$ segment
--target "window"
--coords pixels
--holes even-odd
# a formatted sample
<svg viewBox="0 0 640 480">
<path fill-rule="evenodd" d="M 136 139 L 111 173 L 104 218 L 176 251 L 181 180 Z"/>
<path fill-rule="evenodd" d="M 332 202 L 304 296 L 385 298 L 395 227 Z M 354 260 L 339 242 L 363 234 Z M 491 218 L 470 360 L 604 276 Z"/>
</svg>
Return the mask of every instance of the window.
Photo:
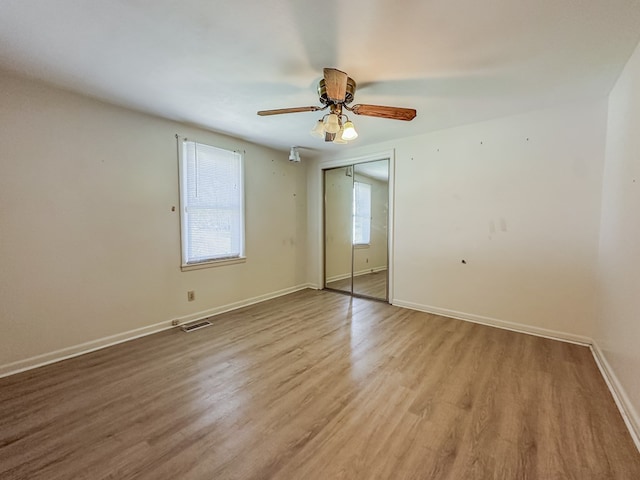
<svg viewBox="0 0 640 480">
<path fill-rule="evenodd" d="M 193 265 L 244 258 L 243 167 L 242 157 L 239 153 L 218 148 L 180 138 L 180 179 L 181 205 L 182 267 Z"/>
<path fill-rule="evenodd" d="M 371 210 L 371 185 L 355 181 L 354 183 L 353 198 L 353 245 L 366 245 L 370 244 Z"/>
</svg>

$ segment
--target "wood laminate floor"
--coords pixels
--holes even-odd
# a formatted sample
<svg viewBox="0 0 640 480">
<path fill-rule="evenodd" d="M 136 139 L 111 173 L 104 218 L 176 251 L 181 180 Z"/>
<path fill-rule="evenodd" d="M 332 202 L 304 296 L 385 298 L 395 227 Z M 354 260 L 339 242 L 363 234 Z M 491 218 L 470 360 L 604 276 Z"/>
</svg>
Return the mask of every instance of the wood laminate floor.
<svg viewBox="0 0 640 480">
<path fill-rule="evenodd" d="M 218 316 L 213 326 L 193 333 L 170 330 L 0 380 L 0 479 L 79 479 L 306 479 L 640 479 L 640 457 L 587 348 L 431 315 L 333 293 L 308 290 Z"/>
</svg>

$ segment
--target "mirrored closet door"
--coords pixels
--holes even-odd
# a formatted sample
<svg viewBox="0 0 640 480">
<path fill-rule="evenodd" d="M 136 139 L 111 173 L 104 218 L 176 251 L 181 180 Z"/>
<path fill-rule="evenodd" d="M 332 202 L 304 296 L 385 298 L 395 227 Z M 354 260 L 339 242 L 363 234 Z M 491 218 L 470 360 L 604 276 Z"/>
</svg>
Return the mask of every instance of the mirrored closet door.
<svg viewBox="0 0 640 480">
<path fill-rule="evenodd" d="M 385 159 L 324 170 L 324 212 L 325 288 L 364 297 L 388 301 L 388 235 L 389 213 L 389 160 Z"/>
</svg>

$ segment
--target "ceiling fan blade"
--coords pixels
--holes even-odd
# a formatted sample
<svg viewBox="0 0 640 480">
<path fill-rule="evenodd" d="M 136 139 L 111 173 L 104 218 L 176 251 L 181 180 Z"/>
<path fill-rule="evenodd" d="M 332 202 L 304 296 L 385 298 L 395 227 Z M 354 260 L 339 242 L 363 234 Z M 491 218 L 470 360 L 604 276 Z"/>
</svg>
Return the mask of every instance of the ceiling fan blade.
<svg viewBox="0 0 640 480">
<path fill-rule="evenodd" d="M 257 114 L 261 116 L 275 115 L 282 114 L 304 112 L 315 111 L 322 110 L 322 107 L 314 106 L 310 106 L 308 107 L 298 107 L 278 109 L 270 110 L 266 110 L 258 111 Z"/>
<path fill-rule="evenodd" d="M 327 97 L 334 102 L 341 103 L 345 101 L 347 86 L 348 75 L 346 73 L 336 69 L 330 68 L 324 68 L 324 75 Z"/>
<path fill-rule="evenodd" d="M 393 107 L 375 105 L 359 104 L 354 106 L 349 110 L 358 115 L 362 115 L 409 121 L 416 117 L 416 110 L 407 108 Z"/>
</svg>

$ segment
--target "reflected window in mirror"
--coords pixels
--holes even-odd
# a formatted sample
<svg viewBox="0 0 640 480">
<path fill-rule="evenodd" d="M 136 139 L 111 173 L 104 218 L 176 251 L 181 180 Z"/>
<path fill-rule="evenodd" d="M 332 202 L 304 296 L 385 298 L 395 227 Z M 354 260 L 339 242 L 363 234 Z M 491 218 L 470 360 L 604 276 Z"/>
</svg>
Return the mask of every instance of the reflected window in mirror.
<svg viewBox="0 0 640 480">
<path fill-rule="evenodd" d="M 371 225 L 371 185 L 361 182 L 355 181 L 353 191 L 353 245 L 370 245 Z"/>
</svg>

